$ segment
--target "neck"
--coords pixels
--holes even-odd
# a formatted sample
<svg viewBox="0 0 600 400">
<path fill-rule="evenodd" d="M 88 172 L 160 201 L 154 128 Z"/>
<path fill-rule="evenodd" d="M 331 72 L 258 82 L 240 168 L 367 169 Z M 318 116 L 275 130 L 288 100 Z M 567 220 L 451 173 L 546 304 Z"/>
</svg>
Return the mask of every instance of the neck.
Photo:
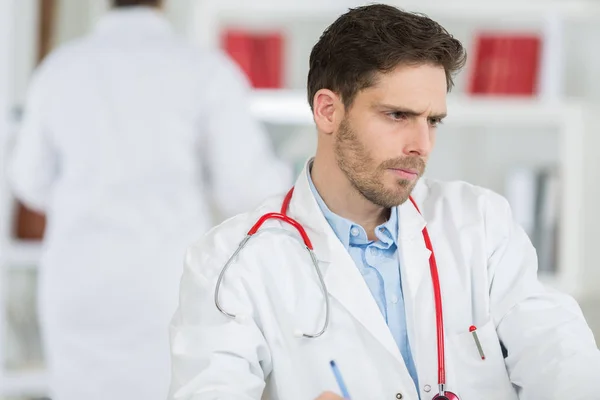
<svg viewBox="0 0 600 400">
<path fill-rule="evenodd" d="M 374 204 L 364 197 L 351 183 L 345 175 L 339 168 L 333 156 L 319 157 L 318 151 L 310 172 L 315 187 L 329 209 L 334 213 L 338 215 L 362 226 L 365 230 L 370 240 L 376 240 L 375 229 L 379 225 L 385 222 L 389 218 L 390 210 Z"/>
</svg>

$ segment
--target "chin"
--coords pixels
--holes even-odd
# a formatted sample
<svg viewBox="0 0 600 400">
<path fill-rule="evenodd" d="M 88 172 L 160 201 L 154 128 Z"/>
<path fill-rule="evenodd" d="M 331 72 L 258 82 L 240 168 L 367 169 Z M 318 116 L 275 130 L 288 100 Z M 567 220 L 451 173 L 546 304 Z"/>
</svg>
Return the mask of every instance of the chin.
<svg viewBox="0 0 600 400">
<path fill-rule="evenodd" d="M 415 182 L 410 182 L 406 181 L 406 183 L 405 183 L 398 188 L 398 186 L 396 186 L 396 198 L 397 198 L 399 202 L 398 206 L 402 204 L 408 200 L 416 184 L 416 180 Z"/>
</svg>

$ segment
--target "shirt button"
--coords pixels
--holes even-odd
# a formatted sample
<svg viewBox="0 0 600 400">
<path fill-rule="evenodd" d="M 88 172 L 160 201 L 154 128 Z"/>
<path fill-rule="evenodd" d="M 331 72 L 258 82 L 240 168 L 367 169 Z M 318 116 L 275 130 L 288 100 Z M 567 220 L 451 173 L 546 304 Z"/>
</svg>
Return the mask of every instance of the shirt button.
<svg viewBox="0 0 600 400">
<path fill-rule="evenodd" d="M 375 256 L 379 255 L 379 249 L 375 247 L 371 247 L 370 250 L 371 254 Z"/>
<path fill-rule="evenodd" d="M 397 393 L 396 395 L 396 399 L 400 399 L 399 400 L 403 398 L 403 397 L 402 393 Z"/>
<path fill-rule="evenodd" d="M 359 235 L 360 233 L 359 229 L 356 227 L 352 227 L 350 231 L 351 235 L 355 237 Z"/>
<path fill-rule="evenodd" d="M 431 386 L 429 385 L 425 385 L 423 389 L 425 392 L 429 393 L 431 390 Z"/>
<path fill-rule="evenodd" d="M 397 304 L 399 300 L 399 298 L 395 295 L 394 294 L 391 298 L 391 302 L 394 304 Z"/>
</svg>

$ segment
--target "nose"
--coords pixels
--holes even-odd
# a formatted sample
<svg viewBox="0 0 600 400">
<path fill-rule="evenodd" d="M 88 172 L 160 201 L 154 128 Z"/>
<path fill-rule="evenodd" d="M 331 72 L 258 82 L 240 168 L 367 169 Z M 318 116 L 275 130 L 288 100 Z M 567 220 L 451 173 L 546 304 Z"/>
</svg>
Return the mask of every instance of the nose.
<svg viewBox="0 0 600 400">
<path fill-rule="evenodd" d="M 427 118 L 419 118 L 407 132 L 405 137 L 406 139 L 404 151 L 405 155 L 427 157 L 431 152 L 433 145 L 434 133 Z"/>
</svg>

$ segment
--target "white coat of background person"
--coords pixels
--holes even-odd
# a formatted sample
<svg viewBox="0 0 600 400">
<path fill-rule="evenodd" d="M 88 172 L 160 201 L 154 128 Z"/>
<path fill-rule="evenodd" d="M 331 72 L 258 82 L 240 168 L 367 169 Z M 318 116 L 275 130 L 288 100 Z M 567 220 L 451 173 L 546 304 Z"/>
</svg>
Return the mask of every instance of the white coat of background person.
<svg viewBox="0 0 600 400">
<path fill-rule="evenodd" d="M 422 177 L 435 141 L 439 122 L 445 116 L 447 91 L 452 87 L 452 76 L 465 62 L 464 47 L 433 20 L 380 4 L 355 8 L 334 21 L 312 49 L 308 79 L 308 95 L 318 133 L 317 152 L 298 179 L 286 213 L 303 226 L 314 247 L 315 258 L 324 280 L 322 284 L 297 230 L 275 219 L 265 223 L 260 234 L 247 241 L 247 232 L 264 214 L 281 210 L 283 197 L 271 199 L 255 210 L 232 218 L 206 234 L 189 250 L 181 286 L 180 305 L 172 324 L 173 379 L 170 400 L 289 400 L 338 399 L 340 391 L 329 361 L 335 360 L 352 400 L 432 400 L 438 393 L 438 345 L 435 296 L 432 254 L 437 262 L 444 319 L 445 389 L 458 395 L 459 400 L 583 400 L 600 398 L 600 352 L 577 304 L 571 297 L 547 288 L 538 281 L 536 252 L 523 230 L 514 221 L 507 201 L 492 191 L 463 182 L 442 182 Z M 219 275 L 240 243 L 248 243 L 234 258 L 222 280 Z M 320 333 L 329 314 L 329 324 L 321 336 L 310 338 L 297 335 Z M 405 317 L 393 311 L 404 302 Z M 231 318 L 218 311 L 215 296 L 222 311 L 241 317 Z M 470 328 L 475 325 L 481 352 Z M 427 245 L 425 228 L 432 242 Z"/>
<path fill-rule="evenodd" d="M 202 52 L 176 36 L 158 8 L 149 7 L 116 7 L 101 19 L 92 35 L 70 43 L 51 54 L 34 74 L 22 124 L 10 165 L 10 178 L 16 196 L 32 208 L 47 213 L 47 228 L 40 271 L 39 302 L 43 337 L 49 369 L 53 400 L 165 400 L 170 377 L 168 326 L 177 305 L 178 289 L 186 246 L 211 226 L 210 196 L 225 216 L 255 207 L 265 197 L 285 190 L 293 183 L 291 171 L 273 156 L 268 137 L 249 112 L 249 84 L 238 68 L 222 54 Z"/>
</svg>

